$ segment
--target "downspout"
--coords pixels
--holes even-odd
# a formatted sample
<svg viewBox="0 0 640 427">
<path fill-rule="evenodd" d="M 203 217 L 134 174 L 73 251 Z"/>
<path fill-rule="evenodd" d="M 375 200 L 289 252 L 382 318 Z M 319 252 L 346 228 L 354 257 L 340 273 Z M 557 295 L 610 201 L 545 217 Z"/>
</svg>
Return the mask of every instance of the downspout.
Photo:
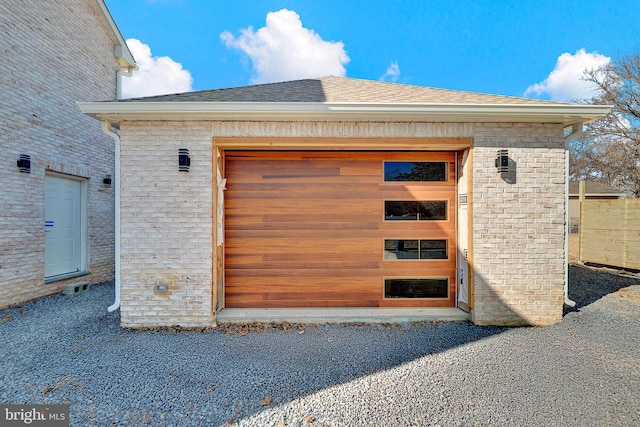
<svg viewBox="0 0 640 427">
<path fill-rule="evenodd" d="M 128 67 L 125 69 L 118 70 L 116 74 L 117 74 L 116 79 L 117 79 L 116 84 L 117 100 L 122 99 L 122 77 L 131 77 L 134 71 L 138 70 L 139 69 L 136 65 L 135 67 Z"/>
<path fill-rule="evenodd" d="M 565 255 L 564 288 L 564 305 L 568 307 L 575 307 L 576 302 L 570 299 L 568 294 L 569 274 L 568 259 L 569 261 L 569 178 L 569 146 L 571 142 L 579 137 L 583 135 L 583 123 L 580 122 L 573 125 L 570 133 L 564 137 L 565 143 L 565 234 Z"/>
<path fill-rule="evenodd" d="M 108 307 L 108 312 L 112 312 L 120 308 L 121 300 L 120 296 L 121 286 L 121 267 L 120 256 L 121 252 L 120 237 L 120 178 L 120 135 L 112 130 L 112 123 L 107 120 L 102 120 L 101 125 L 103 132 L 113 138 L 115 145 L 115 169 L 114 173 L 115 187 L 115 210 L 114 214 L 115 218 L 115 275 L 114 279 L 115 285 L 115 290 L 114 303 Z M 137 66 L 133 66 L 118 70 L 116 74 L 116 99 L 122 99 L 122 77 L 128 77 L 132 76 L 133 72 L 139 69 Z"/>
<path fill-rule="evenodd" d="M 116 310 L 120 307 L 120 272 L 121 268 L 120 261 L 120 255 L 121 251 L 120 244 L 120 138 L 118 134 L 112 130 L 112 125 L 110 121 L 106 120 L 102 120 L 101 123 L 103 132 L 113 138 L 115 143 L 115 170 L 114 174 L 115 184 L 115 300 L 113 304 L 108 307 L 108 312 L 112 312 Z"/>
</svg>

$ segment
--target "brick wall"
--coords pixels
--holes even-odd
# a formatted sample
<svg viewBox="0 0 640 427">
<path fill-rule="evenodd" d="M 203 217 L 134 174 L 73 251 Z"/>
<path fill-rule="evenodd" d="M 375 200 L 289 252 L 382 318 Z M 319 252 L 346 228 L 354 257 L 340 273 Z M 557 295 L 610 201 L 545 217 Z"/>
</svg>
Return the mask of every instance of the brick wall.
<svg viewBox="0 0 640 427">
<path fill-rule="evenodd" d="M 552 323 L 561 319 L 564 277 L 564 147 L 562 127 L 549 125 L 511 124 L 479 124 L 347 122 L 219 122 L 124 122 L 122 126 L 122 325 L 132 327 L 168 325 L 208 326 L 212 319 L 211 295 L 214 284 L 212 253 L 214 242 L 214 198 L 212 138 L 236 136 L 327 137 L 335 138 L 366 137 L 473 137 L 472 192 L 474 301 L 473 320 L 479 324 L 519 325 Z M 508 149 L 510 157 L 515 164 L 515 173 L 504 177 L 496 172 L 494 161 L 497 149 Z M 192 164 L 190 173 L 179 173 L 177 167 L 177 148 L 190 149 Z M 155 284 L 167 284 L 167 292 L 155 292 Z"/>
<path fill-rule="evenodd" d="M 134 125 L 122 124 L 121 153 L 121 317 L 123 326 L 133 327 L 167 325 L 194 326 L 210 325 L 212 321 L 212 277 L 213 221 L 212 153 L 210 125 L 198 123 L 179 123 L 165 122 L 149 123 L 139 122 Z M 191 161 L 190 172 L 178 171 L 178 151 L 181 147 L 188 149 Z M 157 284 L 167 285 L 166 293 L 154 291 Z"/>
<path fill-rule="evenodd" d="M 545 325 L 561 320 L 563 300 L 565 255 L 564 251 L 565 173 L 563 134 L 561 127 L 523 124 L 476 126 L 474 138 L 473 170 L 473 258 L 475 279 L 473 321 L 478 324 L 520 325 L 525 324 Z M 495 170 L 494 161 L 498 149 L 509 149 L 510 165 L 516 172 L 504 177 Z"/>
<path fill-rule="evenodd" d="M 114 174 L 114 141 L 101 131 L 99 122 L 80 113 L 75 103 L 79 101 L 114 100 L 116 95 L 116 62 L 109 28 L 91 0 L 6 0 L 0 3 L 0 88 L 0 180 L 2 187 L 0 194 L 0 308 L 59 291 L 63 282 L 44 284 L 44 180 L 46 171 L 58 172 L 87 179 L 88 241 L 88 268 L 92 274 L 75 280 L 94 283 L 112 279 L 114 267 L 114 195 L 112 189 L 103 188 L 102 180 L 105 174 Z M 19 173 L 16 162 L 20 154 L 32 155 L 32 169 L 30 174 Z"/>
</svg>

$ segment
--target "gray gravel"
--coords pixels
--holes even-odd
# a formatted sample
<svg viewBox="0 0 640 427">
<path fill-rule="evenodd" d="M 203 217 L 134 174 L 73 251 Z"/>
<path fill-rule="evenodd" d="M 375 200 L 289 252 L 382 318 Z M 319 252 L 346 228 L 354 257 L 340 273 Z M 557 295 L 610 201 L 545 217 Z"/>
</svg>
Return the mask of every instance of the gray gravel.
<svg viewBox="0 0 640 427">
<path fill-rule="evenodd" d="M 4 403 L 71 403 L 71 426 L 124 426 L 131 425 L 174 426 L 421 426 L 640 426 L 640 281 L 571 266 L 570 296 L 579 303 L 575 311 L 568 312 L 561 323 L 543 328 L 514 328 L 480 327 L 464 323 L 381 325 L 287 325 L 275 327 L 266 325 L 203 332 L 131 331 L 119 327 L 119 314 L 105 312 L 112 301 L 113 284 L 101 284 L 84 293 L 70 297 L 56 295 L 0 311 L 0 401 Z"/>
</svg>

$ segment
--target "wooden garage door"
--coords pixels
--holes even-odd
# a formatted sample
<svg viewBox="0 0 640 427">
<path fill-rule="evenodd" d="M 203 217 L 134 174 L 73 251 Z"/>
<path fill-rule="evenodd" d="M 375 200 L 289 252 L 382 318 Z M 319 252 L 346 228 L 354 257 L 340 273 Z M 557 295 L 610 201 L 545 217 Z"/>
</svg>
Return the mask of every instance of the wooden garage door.
<svg viewBox="0 0 640 427">
<path fill-rule="evenodd" d="M 225 307 L 354 307 L 413 306 L 454 307 L 456 255 L 455 228 L 455 153 L 374 152 L 235 152 L 225 152 L 225 174 L 227 181 L 225 200 Z"/>
</svg>

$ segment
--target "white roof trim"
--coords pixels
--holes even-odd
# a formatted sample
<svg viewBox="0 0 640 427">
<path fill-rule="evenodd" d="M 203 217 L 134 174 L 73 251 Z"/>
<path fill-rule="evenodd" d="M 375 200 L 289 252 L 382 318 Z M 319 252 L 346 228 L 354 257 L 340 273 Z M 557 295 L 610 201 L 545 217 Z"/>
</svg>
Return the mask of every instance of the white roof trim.
<svg viewBox="0 0 640 427">
<path fill-rule="evenodd" d="M 122 70 L 125 71 L 130 71 L 138 69 L 134 58 L 121 34 L 106 5 L 103 0 L 96 0 L 96 1 L 100 8 L 118 43 L 114 47 L 114 55 L 118 61 Z"/>
<path fill-rule="evenodd" d="M 78 106 L 82 112 L 100 120 L 110 120 L 114 125 L 123 120 L 227 120 L 231 119 L 274 120 L 336 120 L 373 119 L 383 121 L 396 121 L 400 120 L 415 121 L 469 122 L 512 122 L 561 123 L 566 127 L 578 123 L 586 123 L 605 116 L 612 107 L 603 105 L 559 104 L 431 104 L 381 103 L 309 103 L 305 102 L 287 103 L 251 102 L 161 102 L 128 101 L 124 102 L 79 102 Z"/>
</svg>

